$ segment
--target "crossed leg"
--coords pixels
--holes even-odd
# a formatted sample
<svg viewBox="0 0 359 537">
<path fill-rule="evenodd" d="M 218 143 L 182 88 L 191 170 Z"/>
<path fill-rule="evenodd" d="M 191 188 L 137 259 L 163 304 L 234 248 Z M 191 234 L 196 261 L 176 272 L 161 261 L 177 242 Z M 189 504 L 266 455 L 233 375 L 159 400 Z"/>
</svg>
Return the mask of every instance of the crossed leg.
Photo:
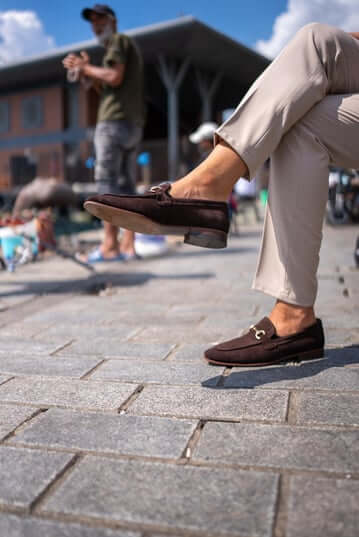
<svg viewBox="0 0 359 537">
<path fill-rule="evenodd" d="M 241 176 L 253 177 L 267 157 L 271 158 L 268 205 L 260 254 L 253 287 L 277 298 L 276 305 L 269 316 L 279 336 L 285 336 L 299 332 L 315 322 L 314 304 L 317 291 L 317 271 L 322 234 L 322 225 L 328 190 L 328 166 L 332 164 L 348 167 L 359 167 L 359 42 L 338 29 L 318 24 L 312 24 L 303 28 L 281 54 L 251 88 L 232 117 L 218 130 L 216 147 L 207 160 L 187 176 L 173 185 L 170 193 L 175 197 L 227 200 L 236 179 Z"/>
</svg>

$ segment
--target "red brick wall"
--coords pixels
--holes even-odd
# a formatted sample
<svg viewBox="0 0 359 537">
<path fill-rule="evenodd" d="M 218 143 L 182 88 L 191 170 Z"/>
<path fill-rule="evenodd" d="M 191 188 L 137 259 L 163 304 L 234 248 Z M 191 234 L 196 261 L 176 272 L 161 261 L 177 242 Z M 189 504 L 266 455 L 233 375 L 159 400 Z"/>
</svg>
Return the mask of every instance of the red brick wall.
<svg viewBox="0 0 359 537">
<path fill-rule="evenodd" d="M 62 88 L 58 87 L 51 87 L 42 89 L 27 91 L 3 97 L 0 97 L 0 101 L 7 101 L 9 105 L 10 130 L 6 133 L 0 134 L 0 140 L 4 140 L 18 136 L 30 136 L 36 134 L 44 134 L 51 131 L 58 131 L 63 129 L 64 120 L 63 103 L 63 97 Z M 41 127 L 33 129 L 24 128 L 22 122 L 22 99 L 34 96 L 42 96 L 43 102 L 43 123 Z"/>
<path fill-rule="evenodd" d="M 31 148 L 31 155 L 37 160 L 37 175 L 47 177 L 56 177 L 59 181 L 64 180 L 64 159 L 63 144 L 47 144 L 45 145 L 39 145 Z M 9 150 L 0 150 L 0 190 L 5 190 L 11 188 L 10 157 L 20 155 L 24 155 L 24 149 L 20 148 Z"/>
</svg>

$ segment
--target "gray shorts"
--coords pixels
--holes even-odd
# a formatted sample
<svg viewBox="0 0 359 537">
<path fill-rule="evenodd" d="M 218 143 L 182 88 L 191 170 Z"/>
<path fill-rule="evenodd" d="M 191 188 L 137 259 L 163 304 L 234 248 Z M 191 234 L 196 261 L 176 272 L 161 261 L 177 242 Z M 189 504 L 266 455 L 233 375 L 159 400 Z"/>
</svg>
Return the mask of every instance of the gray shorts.
<svg viewBox="0 0 359 537">
<path fill-rule="evenodd" d="M 94 140 L 96 157 L 95 174 L 95 179 L 97 183 L 97 189 L 99 194 L 111 193 L 114 194 L 134 194 L 136 183 L 136 165 L 138 146 L 142 138 L 143 130 L 142 126 L 126 120 L 100 121 L 96 126 Z"/>
</svg>

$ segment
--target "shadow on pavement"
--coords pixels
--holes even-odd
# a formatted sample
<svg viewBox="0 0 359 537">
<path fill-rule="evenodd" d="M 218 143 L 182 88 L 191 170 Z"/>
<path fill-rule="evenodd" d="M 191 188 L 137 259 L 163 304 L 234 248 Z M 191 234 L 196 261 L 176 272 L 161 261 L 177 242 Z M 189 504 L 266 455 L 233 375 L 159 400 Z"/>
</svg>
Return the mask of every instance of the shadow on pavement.
<svg viewBox="0 0 359 537">
<path fill-rule="evenodd" d="M 180 257 L 200 257 L 218 255 L 244 254 L 249 253 L 258 253 L 258 247 L 229 247 L 225 249 L 212 249 L 204 248 L 200 249 L 194 248 L 190 250 L 185 251 L 171 252 L 167 257 L 173 258 Z"/>
<path fill-rule="evenodd" d="M 215 274 L 210 272 L 198 273 L 172 274 L 163 274 L 159 275 L 149 272 L 140 272 L 118 273 L 105 272 L 101 273 L 97 273 L 86 278 L 46 281 L 33 281 L 23 280 L 10 282 L 11 286 L 18 286 L 19 290 L 13 290 L 1 293 L 1 285 L 9 286 L 9 281 L 0 282 L 0 299 L 8 297 L 37 294 L 41 295 L 45 293 L 61 293 L 81 292 L 85 293 L 96 294 L 96 290 L 100 291 L 108 286 L 114 287 L 127 287 L 146 284 L 149 281 L 154 279 L 163 280 L 186 280 L 207 279 L 214 278 Z"/>
<path fill-rule="evenodd" d="M 319 360 L 308 362 L 303 362 L 293 365 L 293 363 L 257 368 L 235 368 L 225 379 L 225 386 L 215 386 L 222 377 L 219 375 L 206 380 L 201 385 L 209 388 L 222 389 L 253 388 L 282 381 L 295 381 L 301 379 L 315 376 L 326 370 L 333 368 L 343 367 L 347 365 L 359 365 L 359 346 L 353 345 L 352 346 L 333 348 L 325 350 L 325 357 Z"/>
</svg>

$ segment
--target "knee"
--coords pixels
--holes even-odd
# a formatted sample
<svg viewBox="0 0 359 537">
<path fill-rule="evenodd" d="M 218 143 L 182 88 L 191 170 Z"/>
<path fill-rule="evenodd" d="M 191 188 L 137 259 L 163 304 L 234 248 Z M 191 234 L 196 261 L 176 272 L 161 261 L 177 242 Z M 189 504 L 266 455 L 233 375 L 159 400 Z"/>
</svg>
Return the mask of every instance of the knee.
<svg viewBox="0 0 359 537">
<path fill-rule="evenodd" d="M 332 36 L 334 28 L 326 24 L 314 22 L 305 25 L 297 32 L 296 37 L 299 40 L 305 43 L 309 41 L 317 43 L 323 41 L 327 41 L 329 36 Z"/>
</svg>

